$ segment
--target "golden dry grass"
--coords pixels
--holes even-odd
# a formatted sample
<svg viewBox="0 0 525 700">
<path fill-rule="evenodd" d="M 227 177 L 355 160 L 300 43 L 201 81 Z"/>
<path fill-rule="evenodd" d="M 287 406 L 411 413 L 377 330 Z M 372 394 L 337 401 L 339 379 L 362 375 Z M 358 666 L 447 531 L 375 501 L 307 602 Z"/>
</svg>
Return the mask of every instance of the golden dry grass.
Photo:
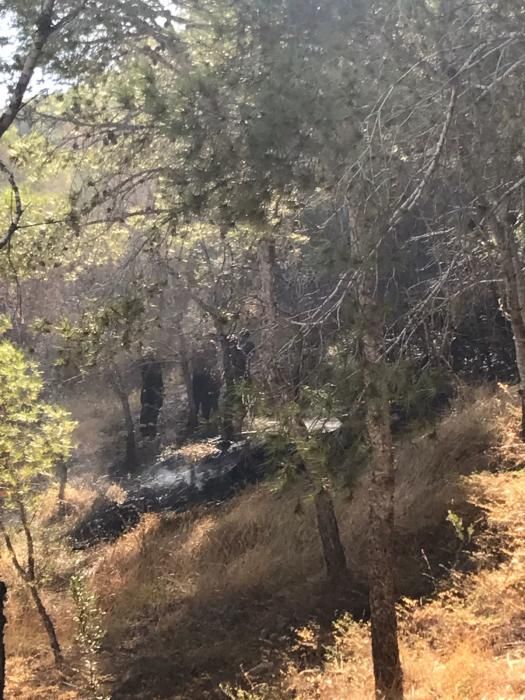
<svg viewBox="0 0 525 700">
<path fill-rule="evenodd" d="M 246 680 L 245 685 L 256 684 L 246 697 L 283 698 L 372 698 L 367 626 L 341 621 L 334 637 L 330 631 L 334 608 L 349 602 L 332 600 L 326 584 L 311 497 L 301 483 L 282 489 L 270 484 L 249 489 L 225 506 L 197 509 L 186 515 L 146 516 L 139 527 L 112 544 L 73 556 L 63 539 L 65 525 L 54 524 L 38 527 L 40 552 L 44 553 L 45 598 L 57 623 L 67 656 L 75 662 L 73 612 L 67 591 L 69 575 L 78 569 L 86 572 L 104 610 L 107 635 L 101 660 L 104 672 L 113 678 L 116 698 L 190 698 L 225 697 L 218 684 Z M 451 549 L 458 543 L 446 517 L 449 508 L 463 516 L 467 524 L 485 508 L 490 525 L 476 575 L 456 577 L 455 585 L 428 605 L 404 603 L 402 619 L 402 643 L 408 697 L 472 700 L 521 697 L 523 668 L 518 658 L 523 638 L 523 556 L 519 543 L 525 497 L 523 476 L 511 472 L 477 475 L 488 468 L 506 469 L 525 464 L 525 447 L 516 437 L 519 417 L 514 394 L 502 386 L 495 392 L 481 391 L 463 398 L 432 434 L 406 440 L 397 450 L 398 477 L 396 503 L 399 537 L 399 578 L 403 591 L 414 594 L 428 590 L 427 560 L 436 576 L 441 561 L 450 566 Z M 47 697 L 68 700 L 83 696 L 71 686 L 74 676 L 65 685 L 49 672 L 49 656 L 32 607 L 2 558 L 0 566 L 11 587 L 8 643 L 11 698 Z M 362 476 L 350 495 L 335 493 L 340 528 L 352 571 L 362 580 L 366 573 L 367 478 Z M 78 486 L 69 490 L 74 512 L 81 513 L 96 495 L 93 489 Z M 50 523 L 53 495 L 42 506 L 38 523 Z M 495 551 L 504 547 L 510 552 L 506 562 L 495 569 Z M 322 624 L 319 632 L 309 631 L 308 624 L 314 618 Z M 299 636 L 290 633 L 290 627 L 304 630 Z M 330 650 L 326 655 L 322 647 L 329 642 Z M 201 458 L 198 450 L 187 458 Z"/>
<path fill-rule="evenodd" d="M 498 534 L 508 559 L 500 566 L 467 575 L 454 575 L 452 586 L 430 603 L 422 604 L 407 600 L 400 606 L 402 659 L 404 668 L 406 697 L 415 700 L 520 700 L 525 696 L 525 470 L 515 473 L 485 474 L 469 477 L 469 487 L 475 500 L 487 510 L 489 522 Z M 329 649 L 324 667 L 302 669 L 292 663 L 288 666 L 278 687 L 273 690 L 277 697 L 293 697 L 299 700 L 361 700 L 374 697 L 368 626 L 344 618 L 336 624 L 334 645 Z M 267 697 L 270 689 L 254 686 L 252 696 Z"/>
</svg>

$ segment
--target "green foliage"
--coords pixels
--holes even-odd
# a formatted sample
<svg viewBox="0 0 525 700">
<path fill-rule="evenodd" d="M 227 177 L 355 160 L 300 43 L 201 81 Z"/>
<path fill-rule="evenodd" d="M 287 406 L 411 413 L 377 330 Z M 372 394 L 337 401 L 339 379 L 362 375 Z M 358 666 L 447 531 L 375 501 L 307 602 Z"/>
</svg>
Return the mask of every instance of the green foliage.
<svg viewBox="0 0 525 700">
<path fill-rule="evenodd" d="M 44 388 L 42 379 L 34 363 L 27 360 L 24 353 L 7 340 L 0 339 L 0 452 L 2 456 L 0 475 L 0 486 L 3 490 L 7 504 L 30 495 L 35 479 L 42 476 L 49 476 L 57 462 L 68 458 L 72 447 L 71 436 L 75 425 L 66 411 L 57 406 L 46 403 L 42 398 Z M 6 324 L 4 320 L 1 325 L 5 328 Z"/>
<path fill-rule="evenodd" d="M 85 576 L 78 574 L 71 577 L 70 584 L 70 589 L 75 609 L 74 620 L 77 626 L 76 641 L 82 656 L 86 683 L 86 690 L 88 691 L 90 700 L 106 700 L 106 696 L 102 693 L 101 682 L 98 665 L 98 657 L 100 653 L 105 633 L 102 623 L 102 613 L 99 607 L 95 594 L 87 588 Z"/>
<path fill-rule="evenodd" d="M 143 300 L 137 296 L 123 296 L 110 301 L 106 306 L 85 311 L 78 323 L 73 324 L 65 318 L 56 328 L 44 320 L 36 325 L 37 330 L 50 332 L 54 330 L 58 332 L 63 342 L 59 364 L 73 363 L 81 369 L 95 366 L 98 362 L 110 359 L 120 350 L 130 350 L 133 344 L 139 343 L 144 334 L 143 329 L 145 305 Z"/>
<path fill-rule="evenodd" d="M 80 154 L 68 144 L 57 145 L 57 136 L 47 137 L 41 129 L 36 128 L 25 134 L 17 134 L 10 130 L 4 138 L 8 150 L 10 165 L 16 171 L 24 213 L 8 256 L 0 256 L 0 274 L 7 279 L 47 279 L 51 271 L 60 268 L 64 277 L 69 280 L 76 279 L 83 272 L 117 259 L 124 249 L 124 232 L 118 222 L 112 228 L 111 235 L 107 235 L 100 212 L 80 231 L 80 217 L 89 214 L 100 201 L 100 193 L 89 187 L 80 196 L 78 181 L 95 183 L 96 177 L 96 166 L 94 158 L 85 153 Z M 13 195 L 9 184 L 0 178 L 0 231 L 7 229 L 12 215 Z M 49 99 L 50 111 L 57 100 Z"/>
<path fill-rule="evenodd" d="M 474 532 L 474 526 L 472 523 L 468 526 L 464 524 L 463 519 L 456 513 L 449 510 L 446 519 L 452 526 L 459 543 L 462 545 L 468 544 L 472 539 Z"/>
</svg>

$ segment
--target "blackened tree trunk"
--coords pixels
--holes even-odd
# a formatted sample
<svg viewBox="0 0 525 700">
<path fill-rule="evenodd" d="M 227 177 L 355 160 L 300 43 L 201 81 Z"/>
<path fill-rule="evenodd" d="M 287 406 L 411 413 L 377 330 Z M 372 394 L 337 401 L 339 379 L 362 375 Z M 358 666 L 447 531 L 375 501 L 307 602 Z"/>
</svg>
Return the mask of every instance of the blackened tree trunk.
<svg viewBox="0 0 525 700">
<path fill-rule="evenodd" d="M 7 594 L 7 588 L 4 582 L 0 580 L 0 700 L 4 700 L 4 696 L 6 676 L 5 673 L 6 659 L 4 635 L 5 629 L 7 622 L 4 612 L 5 605 Z"/>
<path fill-rule="evenodd" d="M 340 538 L 340 534 L 335 512 L 333 501 L 330 494 L 326 488 L 321 487 L 315 496 L 315 505 L 318 529 L 319 535 L 321 540 L 324 559 L 328 576 L 331 581 L 335 583 L 349 582 L 349 575 L 345 552 Z"/>
<path fill-rule="evenodd" d="M 158 422 L 160 411 L 162 407 L 164 398 L 164 387 L 161 363 L 150 353 L 142 362 L 142 380 L 141 399 L 140 430 L 143 438 L 152 440 L 157 436 Z"/>
</svg>

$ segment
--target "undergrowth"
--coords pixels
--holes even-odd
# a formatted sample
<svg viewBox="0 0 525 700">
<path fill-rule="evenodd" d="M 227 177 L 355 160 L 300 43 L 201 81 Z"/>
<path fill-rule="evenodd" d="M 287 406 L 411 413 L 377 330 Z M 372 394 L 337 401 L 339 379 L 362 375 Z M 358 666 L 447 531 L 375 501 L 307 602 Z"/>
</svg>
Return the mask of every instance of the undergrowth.
<svg viewBox="0 0 525 700">
<path fill-rule="evenodd" d="M 70 578 L 82 571 L 104 618 L 105 637 L 96 641 L 97 676 L 109 681 L 96 692 L 109 692 L 112 698 L 277 698 L 372 698 L 372 679 L 367 625 L 344 613 L 354 605 L 351 597 L 336 597 L 326 583 L 311 499 L 307 489 L 298 481 L 288 488 L 269 483 L 248 489 L 224 506 L 195 509 L 186 515 L 146 515 L 138 528 L 115 542 L 72 556 L 64 536 L 97 495 L 84 483 L 73 484 L 68 493 L 72 513 L 64 523 L 52 521 L 56 492 L 45 495 L 35 527 L 40 558 L 46 599 L 72 670 L 60 676 L 52 670 L 44 639 L 26 595 L 14 579 L 4 558 L 0 565 L 10 587 L 8 638 L 8 697 L 68 700 L 86 697 L 77 673 L 82 661 L 76 641 L 75 605 L 69 593 Z M 519 412 L 515 396 L 503 386 L 496 391 L 465 395 L 433 432 L 405 439 L 397 448 L 396 512 L 398 531 L 398 578 L 400 585 L 401 640 L 408 698 L 468 700 L 523 698 L 524 577 L 525 476 L 519 471 L 525 463 L 525 448 L 518 438 Z M 335 493 L 338 517 L 349 564 L 357 580 L 366 581 L 367 475 L 359 477 L 352 491 Z M 459 522 L 466 541 L 458 537 Z"/>
</svg>

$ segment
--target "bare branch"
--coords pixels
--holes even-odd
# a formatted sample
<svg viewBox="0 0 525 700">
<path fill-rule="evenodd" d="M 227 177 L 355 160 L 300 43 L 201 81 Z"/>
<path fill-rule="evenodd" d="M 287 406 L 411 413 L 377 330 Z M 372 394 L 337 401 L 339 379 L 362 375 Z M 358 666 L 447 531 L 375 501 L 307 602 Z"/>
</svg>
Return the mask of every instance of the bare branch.
<svg viewBox="0 0 525 700">
<path fill-rule="evenodd" d="M 431 160 L 421 179 L 410 196 L 394 211 L 389 223 L 388 230 L 390 231 L 398 225 L 404 216 L 412 211 L 420 199 L 427 185 L 437 168 L 444 146 L 449 128 L 452 120 L 457 98 L 457 88 L 453 85 L 446 116 L 444 124 L 433 155 Z"/>
<path fill-rule="evenodd" d="M 518 189 L 525 185 L 525 176 L 522 176 L 521 178 L 506 189 L 494 206 L 494 213 L 496 213 L 505 200 Z"/>
<path fill-rule="evenodd" d="M 495 77 L 493 81 L 489 85 L 485 87 L 477 98 L 476 103 L 482 100 L 494 87 L 497 84 L 503 80 L 511 74 L 518 67 L 522 65 L 525 61 L 525 57 L 521 57 L 513 63 L 502 73 Z"/>
<path fill-rule="evenodd" d="M 82 0 L 76 8 L 74 8 L 57 22 L 53 25 L 52 30 L 53 32 L 61 30 L 64 26 L 76 19 L 82 11 L 86 6 L 89 0 Z"/>
<path fill-rule="evenodd" d="M 13 172 L 0 160 L 0 171 L 6 175 L 12 191 L 14 202 L 14 215 L 12 212 L 12 220 L 5 234 L 0 240 L 0 250 L 6 247 L 10 243 L 11 239 L 19 227 L 19 224 L 24 212 L 19 188 L 17 184 Z"/>
</svg>

